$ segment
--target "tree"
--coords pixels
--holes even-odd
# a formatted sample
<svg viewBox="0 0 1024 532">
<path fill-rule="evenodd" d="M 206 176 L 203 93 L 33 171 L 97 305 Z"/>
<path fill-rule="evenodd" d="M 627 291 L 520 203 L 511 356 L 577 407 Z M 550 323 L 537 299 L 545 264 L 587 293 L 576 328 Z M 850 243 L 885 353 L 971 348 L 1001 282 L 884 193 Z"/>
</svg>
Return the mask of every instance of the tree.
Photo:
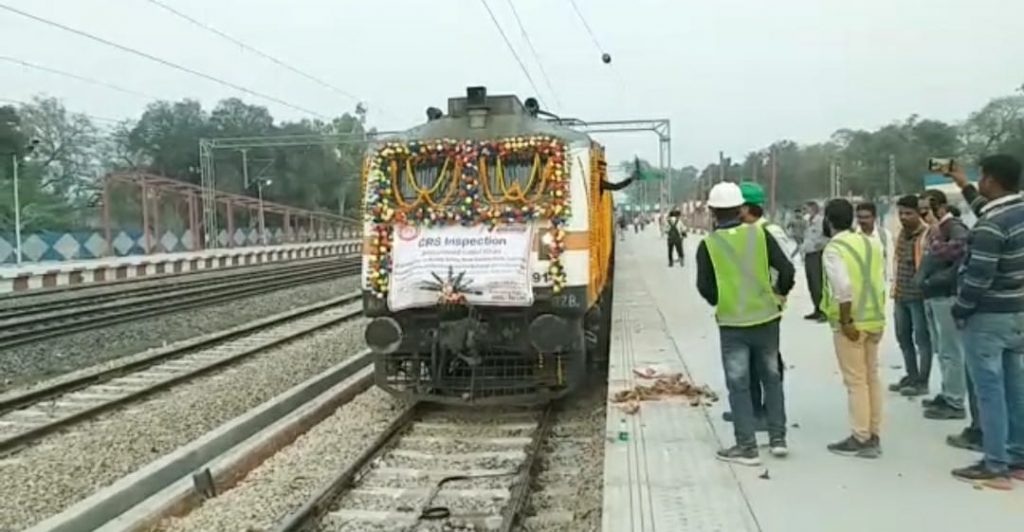
<svg viewBox="0 0 1024 532">
<path fill-rule="evenodd" d="M 68 112 L 60 101 L 54 98 L 35 97 L 31 104 L 23 105 L 19 111 L 25 136 L 39 142 L 34 149 L 32 165 L 40 176 L 39 187 L 56 197 L 61 198 L 72 207 L 84 207 L 95 203 L 99 177 L 102 172 L 98 151 L 100 135 L 98 130 L 90 118 L 82 114 Z"/>
<path fill-rule="evenodd" d="M 986 155 L 998 152 L 1008 153 L 1024 159 L 1024 95 L 1013 95 L 994 99 L 969 117 L 962 128 L 966 156 L 976 160 Z"/>
<path fill-rule="evenodd" d="M 145 165 L 155 172 L 170 177 L 198 184 L 199 180 L 196 170 L 199 159 L 198 140 L 209 135 L 209 117 L 198 101 L 186 99 L 179 102 L 158 101 L 149 105 L 128 136 L 128 147 L 130 151 L 141 154 Z"/>
</svg>

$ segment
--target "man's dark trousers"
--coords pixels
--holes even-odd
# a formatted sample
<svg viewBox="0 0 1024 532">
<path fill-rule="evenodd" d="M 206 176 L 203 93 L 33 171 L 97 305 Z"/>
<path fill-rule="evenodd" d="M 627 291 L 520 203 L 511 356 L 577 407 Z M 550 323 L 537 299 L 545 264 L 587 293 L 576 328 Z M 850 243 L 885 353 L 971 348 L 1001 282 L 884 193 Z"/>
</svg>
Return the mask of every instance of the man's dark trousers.
<svg viewBox="0 0 1024 532">
<path fill-rule="evenodd" d="M 814 307 L 813 313 L 820 314 L 819 306 L 821 302 L 823 290 L 823 263 L 822 252 L 807 253 L 804 257 L 806 279 Z"/>
<path fill-rule="evenodd" d="M 750 390 L 751 400 L 754 410 L 755 417 L 762 418 L 766 417 L 767 413 L 766 405 L 763 399 L 763 386 L 757 364 L 752 353 L 751 357 L 750 376 Z M 778 357 L 779 379 L 780 383 L 784 381 L 784 373 L 785 367 L 780 351 Z"/>
<path fill-rule="evenodd" d="M 674 263 L 674 253 L 678 258 L 679 262 L 683 265 L 684 261 L 683 243 L 681 239 L 677 240 L 669 238 L 668 243 L 668 259 L 670 268 Z"/>
<path fill-rule="evenodd" d="M 730 406 L 733 413 L 733 427 L 737 445 L 749 448 L 756 448 L 756 420 L 751 398 L 750 368 L 756 366 L 763 378 L 765 404 L 770 439 L 784 439 L 786 434 L 786 420 L 784 394 L 779 375 L 780 367 L 778 363 L 779 321 L 775 320 L 766 324 L 741 328 L 719 328 L 720 340 Z"/>
</svg>

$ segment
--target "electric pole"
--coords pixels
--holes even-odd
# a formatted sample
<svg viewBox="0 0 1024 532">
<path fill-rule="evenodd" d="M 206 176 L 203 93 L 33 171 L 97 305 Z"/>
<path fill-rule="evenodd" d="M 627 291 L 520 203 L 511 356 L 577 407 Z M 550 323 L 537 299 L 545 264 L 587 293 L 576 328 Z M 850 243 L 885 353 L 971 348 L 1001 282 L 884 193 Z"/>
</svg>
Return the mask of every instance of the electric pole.
<svg viewBox="0 0 1024 532">
<path fill-rule="evenodd" d="M 248 190 L 249 186 L 248 166 L 248 162 L 247 155 L 248 149 L 240 149 L 242 161 L 243 187 L 243 189 Z"/>
<path fill-rule="evenodd" d="M 778 175 L 778 171 L 776 153 L 774 147 L 770 151 L 770 184 L 769 199 L 770 211 L 773 217 L 776 215 L 776 192 Z"/>
<path fill-rule="evenodd" d="M 888 158 L 888 193 L 890 199 L 896 196 L 896 160 L 894 154 L 890 154 Z"/>
<path fill-rule="evenodd" d="M 725 162 L 724 153 L 721 151 L 719 151 L 719 171 L 718 182 L 723 182 L 725 179 Z"/>
</svg>

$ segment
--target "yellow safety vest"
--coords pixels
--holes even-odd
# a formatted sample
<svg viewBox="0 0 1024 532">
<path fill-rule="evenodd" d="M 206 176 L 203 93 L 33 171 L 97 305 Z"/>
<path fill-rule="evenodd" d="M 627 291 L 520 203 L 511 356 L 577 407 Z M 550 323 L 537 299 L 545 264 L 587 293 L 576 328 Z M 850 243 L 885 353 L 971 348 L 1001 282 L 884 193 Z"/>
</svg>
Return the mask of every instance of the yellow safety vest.
<svg viewBox="0 0 1024 532">
<path fill-rule="evenodd" d="M 827 250 L 834 250 L 842 257 L 848 272 L 852 289 L 851 316 L 856 329 L 868 332 L 882 332 L 885 324 L 885 297 L 884 254 L 880 243 L 862 234 L 846 231 L 830 239 L 826 247 Z M 838 300 L 833 296 L 827 275 L 824 275 L 823 294 L 820 308 L 834 328 L 838 326 L 840 317 Z"/>
<path fill-rule="evenodd" d="M 715 271 L 718 300 L 716 307 L 716 317 L 719 325 L 731 327 L 750 327 L 769 322 L 782 316 L 778 298 L 773 291 L 770 278 L 766 235 L 761 225 L 741 224 L 735 227 L 715 230 L 706 237 L 704 241 Z"/>
</svg>

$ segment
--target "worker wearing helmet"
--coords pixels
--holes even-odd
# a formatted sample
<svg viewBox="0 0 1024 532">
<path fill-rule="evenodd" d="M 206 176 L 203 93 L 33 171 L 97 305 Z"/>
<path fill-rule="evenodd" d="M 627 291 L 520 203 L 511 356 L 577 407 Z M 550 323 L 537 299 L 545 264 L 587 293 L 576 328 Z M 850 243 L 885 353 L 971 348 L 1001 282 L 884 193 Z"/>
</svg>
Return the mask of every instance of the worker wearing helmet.
<svg viewBox="0 0 1024 532">
<path fill-rule="evenodd" d="M 760 464 L 755 432 L 756 420 L 751 398 L 750 372 L 752 364 L 757 367 L 765 398 L 770 452 L 777 457 L 789 454 L 786 442 L 786 419 L 779 360 L 779 323 L 783 309 L 782 300 L 794 286 L 795 269 L 776 239 L 762 225 L 744 224 L 739 215 L 745 202 L 740 187 L 734 183 L 722 182 L 711 188 L 707 204 L 714 218 L 714 228 L 700 244 L 697 251 L 697 288 L 703 298 L 716 308 L 716 319 L 719 326 L 721 351 L 734 427 L 735 446 L 718 451 L 717 456 L 721 460 L 754 466 Z M 773 268 L 779 273 L 773 284 L 770 272 Z"/>
<path fill-rule="evenodd" d="M 779 225 L 769 222 L 764 216 L 763 208 L 765 199 L 763 188 L 759 184 L 752 182 L 743 182 L 739 184 L 744 202 L 740 209 L 740 219 L 743 223 L 752 224 L 763 227 L 776 241 L 789 258 L 793 250 L 793 245 L 785 231 Z M 755 415 L 757 431 L 767 431 L 766 404 L 763 400 L 763 388 L 757 366 L 752 359 L 750 370 L 750 393 Z M 784 379 L 784 366 L 780 352 L 778 358 L 780 382 Z M 769 272 L 773 285 L 778 279 L 778 271 L 774 268 L 770 268 Z M 732 423 L 732 411 L 723 413 L 724 420 Z M 780 296 L 780 303 L 784 304 L 784 298 Z"/>
</svg>

